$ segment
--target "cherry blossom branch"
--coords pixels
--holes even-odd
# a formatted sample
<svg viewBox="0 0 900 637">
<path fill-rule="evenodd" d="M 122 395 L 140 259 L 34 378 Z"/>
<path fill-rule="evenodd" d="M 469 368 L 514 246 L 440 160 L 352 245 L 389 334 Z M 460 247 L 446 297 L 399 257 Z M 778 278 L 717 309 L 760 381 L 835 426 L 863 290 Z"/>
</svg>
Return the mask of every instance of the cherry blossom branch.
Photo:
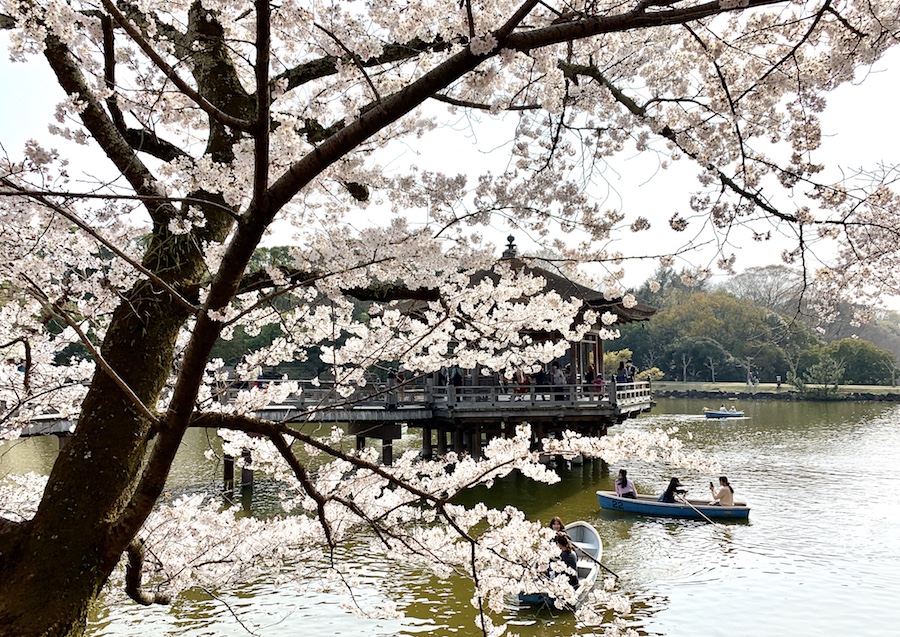
<svg viewBox="0 0 900 637">
<path fill-rule="evenodd" d="M 132 39 L 156 65 L 173 84 L 215 120 L 236 130 L 252 133 L 256 127 L 246 120 L 232 116 L 218 108 L 181 78 L 175 70 L 155 50 L 144 37 L 140 30 L 135 27 L 110 0 L 100 0 L 103 6 L 129 35 Z"/>
<path fill-rule="evenodd" d="M 3 350 L 17 343 L 22 343 L 25 351 L 24 371 L 23 386 L 26 391 L 30 390 L 30 382 L 32 371 L 32 361 L 31 346 L 29 340 L 23 337 L 19 337 L 7 343 L 0 345 L 0 350 Z"/>
<path fill-rule="evenodd" d="M 183 197 L 176 197 L 160 195 L 122 194 L 111 194 L 84 192 L 60 191 L 45 189 L 27 189 L 9 182 L 9 187 L 17 189 L 13 191 L 6 191 L 0 190 L 0 197 L 9 196 L 28 196 L 61 197 L 72 199 L 115 201 L 137 201 L 143 203 L 178 203 L 191 204 L 213 208 L 230 216 L 235 221 L 239 219 L 232 209 L 227 206 L 216 201 L 189 196 Z"/>
<path fill-rule="evenodd" d="M 121 390 L 132 404 L 153 424 L 159 423 L 158 415 L 151 411 L 135 393 L 128 384 L 109 364 L 71 315 L 60 307 L 59 303 L 52 302 L 27 275 L 22 275 L 28 283 L 28 289 L 32 296 L 39 301 L 47 312 L 63 321 L 73 329 L 82 343 L 97 363 Z"/>
<path fill-rule="evenodd" d="M 432 41 L 425 41 L 417 38 L 406 43 L 386 45 L 381 55 L 365 60 L 360 60 L 360 64 L 366 67 L 373 67 L 407 60 L 425 52 L 439 52 L 447 49 L 454 44 L 460 44 L 461 41 L 447 41 L 440 39 Z M 286 91 L 289 91 L 312 81 L 336 74 L 338 70 L 338 63 L 343 59 L 337 56 L 328 56 L 308 62 L 284 72 L 274 78 L 272 83 L 276 84 L 282 81 L 287 81 Z"/>
<path fill-rule="evenodd" d="M 163 593 L 150 593 L 141 588 L 142 572 L 145 556 L 144 542 L 140 539 L 135 539 L 129 544 L 126 552 L 128 559 L 125 577 L 125 591 L 130 598 L 139 604 L 146 606 L 157 604 L 162 605 L 168 605 L 171 600 L 169 596 Z"/>
<path fill-rule="evenodd" d="M 208 412 L 194 412 L 188 425 L 193 428 L 220 428 L 263 435 L 267 437 L 284 436 L 298 440 L 328 455 L 352 464 L 356 467 L 369 470 L 394 486 L 402 489 L 425 501 L 438 505 L 447 505 L 453 497 L 442 498 L 399 479 L 380 465 L 367 461 L 354 454 L 344 452 L 315 437 L 290 428 L 286 422 L 272 422 L 244 415 Z M 485 476 L 513 463 L 515 460 L 509 460 L 491 466 L 465 483 L 460 485 L 459 492 L 479 484 Z"/>
<path fill-rule="evenodd" d="M 469 37 L 471 38 L 475 37 L 476 31 L 475 32 L 474 18 L 471 5 L 471 0 L 460 0 L 465 4 L 468 27 L 469 33 Z"/>
<path fill-rule="evenodd" d="M 155 221 L 163 225 L 167 224 L 169 218 L 175 215 L 175 211 L 164 195 L 155 177 L 142 161 L 138 159 L 131 147 L 102 108 L 95 94 L 85 80 L 80 66 L 66 45 L 57 36 L 48 36 L 45 43 L 44 55 L 56 75 L 60 85 L 68 96 L 78 101 L 83 107 L 80 114 L 81 120 L 105 154 L 125 178 L 135 192 L 160 203 L 156 206 L 148 206 L 148 212 Z"/>
<path fill-rule="evenodd" d="M 435 101 L 452 105 L 475 110 L 481 110 L 490 112 L 494 112 L 494 107 L 489 104 L 480 103 L 467 100 L 463 100 L 442 94 L 436 94 L 430 97 Z M 522 111 L 535 111 L 543 108 L 539 105 L 515 105 L 511 104 L 502 108 L 503 111 L 511 112 Z"/>
<path fill-rule="evenodd" d="M 747 169 L 746 163 L 747 159 L 745 149 L 745 143 L 740 125 L 740 119 L 737 112 L 736 105 L 736 101 L 732 98 L 730 87 L 718 62 L 714 56 L 710 55 L 710 51 L 707 45 L 690 25 L 687 24 L 683 26 L 709 57 L 709 61 L 713 66 L 716 72 L 720 86 L 724 92 L 732 117 L 732 121 L 739 150 L 740 148 L 742 172 L 746 175 Z"/>
<path fill-rule="evenodd" d="M 315 27 L 322 31 L 331 39 L 343 50 L 358 69 L 363 76 L 370 88 L 376 102 L 380 102 L 381 98 L 379 93 L 373 82 L 361 62 L 358 55 L 352 52 L 336 35 L 326 28 L 318 23 L 314 23 Z"/>
<path fill-rule="evenodd" d="M 164 161 L 171 161 L 177 157 L 188 158 L 191 156 L 174 144 L 160 139 L 156 133 L 145 128 L 141 130 L 128 128 L 125 122 L 124 116 L 118 102 L 115 74 L 116 63 L 115 56 L 115 38 L 112 19 L 109 14 L 97 11 L 88 13 L 99 17 L 103 34 L 104 77 L 106 87 L 112 92 L 106 100 L 107 106 L 114 124 L 124 138 L 134 150 L 147 153 Z"/>
<path fill-rule="evenodd" d="M 381 257 L 336 271 L 315 273 L 281 267 L 277 268 L 291 285 L 280 288 L 261 298 L 255 303 L 238 314 L 225 324 L 230 326 L 241 317 L 279 297 L 298 289 L 311 286 L 330 277 L 346 274 L 375 265 L 383 264 L 392 261 L 394 257 Z M 359 287 L 342 290 L 342 293 L 362 301 L 421 300 L 437 300 L 440 292 L 429 288 L 411 289 L 401 284 L 378 283 L 364 288 Z M 244 277 L 236 294 L 241 294 L 275 288 L 279 285 L 266 270 L 261 270 Z"/>
<path fill-rule="evenodd" d="M 256 0 L 256 49 L 257 57 L 255 65 L 256 95 L 256 120 L 254 128 L 254 151 L 253 196 L 254 205 L 266 207 L 268 194 L 266 190 L 270 168 L 270 126 L 271 94 L 267 89 L 269 82 L 269 66 L 271 54 L 271 36 L 270 32 L 271 6 L 269 0 Z"/>
<path fill-rule="evenodd" d="M 115 70 L 116 66 L 115 53 L 115 38 L 112 19 L 108 14 L 100 13 L 99 15 L 103 36 L 104 77 L 106 88 L 110 90 L 110 94 L 106 101 L 113 123 L 120 132 L 124 133 L 126 127 L 123 114 L 118 104 L 116 90 Z"/>
<path fill-rule="evenodd" d="M 831 5 L 831 0 L 825 0 L 821 8 L 815 13 L 812 23 L 805 33 L 792 48 L 755 81 L 752 85 L 743 91 L 737 99 L 739 101 L 748 94 L 756 89 L 773 73 L 779 69 L 789 59 L 793 58 L 802 45 L 807 42 Z M 857 30 L 855 33 L 860 34 Z"/>
<path fill-rule="evenodd" d="M 327 519 L 326 506 L 328 499 L 316 489 L 305 467 L 299 461 L 282 434 L 273 434 L 268 437 L 292 470 L 306 493 L 316 502 L 318 518 L 325 534 L 326 541 L 330 547 L 334 547 L 334 541 L 331 526 Z"/>
<path fill-rule="evenodd" d="M 235 621 L 250 635 L 254 637 L 259 637 L 258 633 L 252 631 L 245 623 L 234 609 L 229 602 L 205 587 L 201 587 L 201 589 L 208 594 L 211 598 L 224 605 Z"/>
<path fill-rule="evenodd" d="M 31 198 L 60 215 L 75 225 L 132 267 L 143 274 L 170 294 L 174 300 L 192 314 L 196 313 L 198 309 L 168 283 L 141 263 L 133 259 L 117 246 L 103 237 L 91 227 L 84 222 L 76 215 L 70 212 L 64 207 L 46 198 L 46 194 L 23 191 L 14 183 L 6 177 L 1 177 L 0 183 L 14 190 L 16 194 Z M 120 199 L 111 195 L 107 198 Z M 0 192 L 1 196 L 9 193 Z"/>
<path fill-rule="evenodd" d="M 785 221 L 796 222 L 797 216 L 779 210 L 763 197 L 760 191 L 753 192 L 742 186 L 712 163 L 700 163 L 705 168 L 716 174 L 722 186 L 749 201 L 771 215 Z M 596 66 L 565 64 L 564 72 L 582 75 L 590 77 L 609 89 L 614 98 L 633 114 L 643 119 L 648 117 L 646 109 L 637 103 L 611 82 L 605 76 Z M 681 142 L 676 131 L 666 126 L 657 133 L 674 143 L 683 153 L 696 161 L 700 157 L 699 153 L 688 148 Z"/>
</svg>

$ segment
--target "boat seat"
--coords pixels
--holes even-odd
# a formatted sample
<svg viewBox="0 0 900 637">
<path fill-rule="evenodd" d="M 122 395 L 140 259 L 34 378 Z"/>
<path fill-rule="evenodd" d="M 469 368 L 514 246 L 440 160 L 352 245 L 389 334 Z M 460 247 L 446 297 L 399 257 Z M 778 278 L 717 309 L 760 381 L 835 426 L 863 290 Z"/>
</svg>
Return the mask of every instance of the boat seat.
<svg viewBox="0 0 900 637">
<path fill-rule="evenodd" d="M 573 545 L 577 548 L 590 553 L 596 550 L 597 545 L 592 543 L 587 542 L 583 542 L 573 541 Z"/>
</svg>

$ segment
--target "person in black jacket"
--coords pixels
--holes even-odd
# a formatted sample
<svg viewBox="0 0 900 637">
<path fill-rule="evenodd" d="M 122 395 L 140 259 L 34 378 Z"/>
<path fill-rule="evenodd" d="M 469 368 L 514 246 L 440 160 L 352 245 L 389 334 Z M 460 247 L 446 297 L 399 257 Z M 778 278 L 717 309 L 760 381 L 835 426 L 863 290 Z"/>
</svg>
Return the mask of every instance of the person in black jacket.
<svg viewBox="0 0 900 637">
<path fill-rule="evenodd" d="M 676 503 L 676 495 L 683 495 L 687 493 L 687 489 L 678 488 L 683 486 L 677 477 L 673 477 L 664 493 L 658 498 L 658 502 L 669 503 Z"/>
<path fill-rule="evenodd" d="M 558 559 L 573 572 L 568 574 L 569 584 L 574 588 L 578 588 L 577 561 L 574 551 L 574 547 L 568 535 L 564 533 L 558 533 L 555 539 L 561 551 Z"/>
</svg>

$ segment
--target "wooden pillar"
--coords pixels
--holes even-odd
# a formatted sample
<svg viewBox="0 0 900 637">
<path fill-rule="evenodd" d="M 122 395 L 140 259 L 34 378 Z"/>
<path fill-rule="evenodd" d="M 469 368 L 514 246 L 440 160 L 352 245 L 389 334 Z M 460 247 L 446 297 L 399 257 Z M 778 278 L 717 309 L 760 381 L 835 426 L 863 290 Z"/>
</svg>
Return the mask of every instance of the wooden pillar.
<svg viewBox="0 0 900 637">
<path fill-rule="evenodd" d="M 393 443 L 392 439 L 386 438 L 382 440 L 382 461 L 384 465 L 388 466 L 392 466 L 393 448 Z"/>
<path fill-rule="evenodd" d="M 540 447 L 542 439 L 546 437 L 545 433 L 545 429 L 543 424 L 536 424 L 533 429 L 533 433 L 535 437 L 535 447 Z"/>
<path fill-rule="evenodd" d="M 356 450 L 361 451 L 365 448 L 366 444 L 366 437 L 361 435 L 356 435 Z"/>
<path fill-rule="evenodd" d="M 578 381 L 579 376 L 583 379 L 581 360 L 581 348 L 580 343 L 570 343 L 570 369 L 569 376 L 567 380 L 570 385 L 575 385 Z"/>
<path fill-rule="evenodd" d="M 482 430 L 480 424 L 476 424 L 475 428 L 471 435 L 470 443 L 471 453 L 472 457 L 476 460 L 481 459 L 482 445 Z"/>
<path fill-rule="evenodd" d="M 252 455 L 250 449 L 244 449 L 242 452 L 242 457 L 244 461 L 241 472 L 241 484 L 242 488 L 252 488 L 254 480 L 254 471 L 251 466 L 252 464 Z"/>
<path fill-rule="evenodd" d="M 615 407 L 617 404 L 617 396 L 616 381 L 613 375 L 610 380 L 606 382 L 609 389 L 609 401 L 611 405 Z"/>
<path fill-rule="evenodd" d="M 226 493 L 232 494 L 234 490 L 234 457 L 226 453 L 224 456 L 223 468 L 224 488 Z"/>
<path fill-rule="evenodd" d="M 604 345 L 603 340 L 598 336 L 595 343 L 596 361 L 596 368 L 598 372 L 604 372 L 603 367 Z M 604 380 L 606 377 L 605 372 L 604 374 Z"/>
<path fill-rule="evenodd" d="M 437 428 L 437 453 L 440 455 L 446 455 L 447 451 L 447 431 L 442 428 Z"/>
<path fill-rule="evenodd" d="M 66 445 L 71 437 L 71 432 L 55 434 L 57 438 L 58 444 L 58 450 L 61 451 Z"/>
<path fill-rule="evenodd" d="M 423 459 L 430 460 L 433 458 L 432 433 L 431 427 L 427 426 L 422 426 L 422 455 Z"/>
<path fill-rule="evenodd" d="M 459 427 L 455 427 L 452 433 L 453 439 L 453 448 L 456 453 L 461 453 L 464 451 L 463 440 L 463 433 Z"/>
</svg>

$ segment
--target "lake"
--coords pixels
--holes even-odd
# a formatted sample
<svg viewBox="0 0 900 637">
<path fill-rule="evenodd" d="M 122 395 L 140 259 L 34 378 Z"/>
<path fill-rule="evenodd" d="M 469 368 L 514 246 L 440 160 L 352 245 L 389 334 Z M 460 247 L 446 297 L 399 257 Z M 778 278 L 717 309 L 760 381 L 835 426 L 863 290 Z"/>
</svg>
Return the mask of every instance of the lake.
<svg viewBox="0 0 900 637">
<path fill-rule="evenodd" d="M 617 427 L 649 428 L 678 426 L 687 448 L 717 455 L 739 498 L 752 506 L 749 522 L 714 526 L 702 521 L 646 518 L 599 510 L 595 490 L 611 489 L 618 466 L 607 466 L 598 461 L 559 469 L 562 483 L 542 486 L 513 475 L 469 496 L 497 507 L 512 503 L 533 519 L 546 521 L 555 514 L 566 520 L 585 519 L 598 527 L 604 542 L 603 563 L 620 575 L 619 589 L 634 602 L 629 624 L 643 634 L 673 636 L 847 635 L 878 637 L 896 634 L 900 623 L 900 472 L 900 406 L 883 403 L 746 402 L 736 405 L 747 412 L 746 419 L 706 420 L 700 414 L 710 401 L 662 398 L 654 411 Z M 362 620 L 341 608 L 339 598 L 301 594 L 296 588 L 267 581 L 251 582 L 234 594 L 216 600 L 202 590 L 178 598 L 172 607 L 100 606 L 93 615 L 88 633 L 91 637 L 260 635 L 264 636 L 387 635 L 432 636 L 477 634 L 469 601 L 471 589 L 466 580 L 444 581 L 377 559 L 356 559 L 363 600 L 392 599 L 409 617 L 401 621 Z M 202 455 L 208 443 L 205 432 L 193 431 L 171 476 L 174 489 L 220 488 L 221 469 L 203 462 Z M 578 624 L 569 613 L 512 609 L 507 616 L 511 631 L 523 635 L 599 635 L 598 628 Z M 55 453 L 55 439 L 17 442 L 0 448 L 1 473 L 27 468 L 47 470 Z M 641 492 L 660 493 L 671 475 L 678 475 L 695 497 L 706 497 L 711 476 L 690 475 L 634 462 L 624 464 Z M 254 507 L 263 505 L 271 494 L 262 480 L 254 493 Z M 413 448 L 420 444 L 414 431 L 402 443 Z"/>
</svg>

